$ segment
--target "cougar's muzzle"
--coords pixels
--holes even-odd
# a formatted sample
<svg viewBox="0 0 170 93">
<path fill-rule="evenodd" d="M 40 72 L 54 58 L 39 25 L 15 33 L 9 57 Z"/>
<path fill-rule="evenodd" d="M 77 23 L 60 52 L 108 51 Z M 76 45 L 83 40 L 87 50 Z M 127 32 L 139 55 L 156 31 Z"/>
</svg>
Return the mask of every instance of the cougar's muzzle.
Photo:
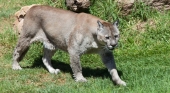
<svg viewBox="0 0 170 93">
<path fill-rule="evenodd" d="M 107 46 L 108 49 L 111 50 L 115 49 L 116 46 L 117 48 L 118 43 L 114 42 L 110 42 L 112 43 L 108 43 Z"/>
</svg>

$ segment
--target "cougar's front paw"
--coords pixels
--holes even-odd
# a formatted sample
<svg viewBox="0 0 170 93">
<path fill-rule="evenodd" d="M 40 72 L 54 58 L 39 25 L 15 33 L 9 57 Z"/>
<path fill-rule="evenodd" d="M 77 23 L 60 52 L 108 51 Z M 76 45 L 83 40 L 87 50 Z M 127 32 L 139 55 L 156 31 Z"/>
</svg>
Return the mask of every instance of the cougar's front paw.
<svg viewBox="0 0 170 93">
<path fill-rule="evenodd" d="M 87 82 L 87 79 L 83 77 L 84 76 L 80 73 L 79 73 L 75 75 L 74 74 L 75 81 L 78 82 Z"/>
<path fill-rule="evenodd" d="M 74 81 L 79 82 L 87 82 L 87 79 L 83 77 L 78 77 L 74 79 L 76 80 Z"/>
<path fill-rule="evenodd" d="M 126 86 L 126 83 L 124 81 L 120 80 L 116 81 L 116 84 L 122 86 Z"/>
<path fill-rule="evenodd" d="M 61 71 L 58 69 L 55 69 L 48 71 L 52 74 L 57 74 Z"/>
<path fill-rule="evenodd" d="M 22 68 L 21 69 L 20 65 L 13 64 L 12 67 L 13 70 L 21 70 Z"/>
</svg>

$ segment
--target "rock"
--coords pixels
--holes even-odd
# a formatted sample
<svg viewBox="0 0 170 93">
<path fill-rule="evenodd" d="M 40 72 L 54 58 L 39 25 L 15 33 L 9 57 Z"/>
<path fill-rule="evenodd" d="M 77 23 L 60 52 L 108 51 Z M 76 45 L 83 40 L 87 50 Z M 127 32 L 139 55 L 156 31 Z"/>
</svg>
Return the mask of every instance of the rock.
<svg viewBox="0 0 170 93">
<path fill-rule="evenodd" d="M 90 5 L 90 1 L 88 0 L 66 0 L 66 4 L 68 8 L 69 9 L 75 12 L 83 12 L 87 10 L 88 10 L 88 9 Z"/>
</svg>

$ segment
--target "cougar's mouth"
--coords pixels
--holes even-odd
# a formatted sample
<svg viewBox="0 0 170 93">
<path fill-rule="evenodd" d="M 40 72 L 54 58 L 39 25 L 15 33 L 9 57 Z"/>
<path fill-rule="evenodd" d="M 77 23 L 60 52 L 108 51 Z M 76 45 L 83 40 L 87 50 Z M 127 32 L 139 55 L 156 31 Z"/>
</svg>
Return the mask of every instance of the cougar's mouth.
<svg viewBox="0 0 170 93">
<path fill-rule="evenodd" d="M 107 47 L 109 50 L 113 50 L 115 48 L 113 46 L 109 46 Z"/>
<path fill-rule="evenodd" d="M 115 48 L 116 46 L 117 48 L 117 44 L 115 45 L 110 45 L 106 47 L 110 50 L 114 50 Z"/>
</svg>

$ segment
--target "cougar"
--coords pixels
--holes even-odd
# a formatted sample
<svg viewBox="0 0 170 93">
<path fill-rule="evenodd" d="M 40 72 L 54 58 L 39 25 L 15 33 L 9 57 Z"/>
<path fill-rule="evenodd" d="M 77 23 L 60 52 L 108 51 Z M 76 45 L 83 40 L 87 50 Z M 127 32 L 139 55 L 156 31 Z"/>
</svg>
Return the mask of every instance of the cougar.
<svg viewBox="0 0 170 93">
<path fill-rule="evenodd" d="M 36 41 L 39 41 L 43 43 L 44 54 L 43 55 L 42 60 L 45 66 L 50 73 L 56 74 L 61 71 L 58 69 L 54 69 L 51 64 L 51 59 L 57 49 L 59 49 L 69 53 L 70 61 L 70 65 L 73 72 L 73 76 L 76 82 L 85 82 L 87 81 L 85 77 L 83 76 L 82 71 L 80 60 L 81 55 L 87 53 L 96 53 L 100 55 L 102 61 L 107 68 L 111 76 L 113 81 L 118 85 L 121 85 L 126 86 L 126 83 L 122 80 L 120 78 L 117 71 L 116 66 L 113 55 L 112 50 L 117 46 L 119 38 L 118 21 L 111 23 L 104 21 L 99 18 L 89 14 L 83 13 L 75 13 L 70 11 L 59 9 L 53 7 L 42 5 L 36 5 L 38 6 L 33 6 L 27 13 L 24 19 L 23 29 L 22 30 L 20 35 L 16 46 L 14 50 L 13 57 L 13 61 L 12 68 L 15 70 L 20 70 L 22 69 L 19 63 L 23 58 L 27 52 L 29 48 L 30 44 Z"/>
</svg>

